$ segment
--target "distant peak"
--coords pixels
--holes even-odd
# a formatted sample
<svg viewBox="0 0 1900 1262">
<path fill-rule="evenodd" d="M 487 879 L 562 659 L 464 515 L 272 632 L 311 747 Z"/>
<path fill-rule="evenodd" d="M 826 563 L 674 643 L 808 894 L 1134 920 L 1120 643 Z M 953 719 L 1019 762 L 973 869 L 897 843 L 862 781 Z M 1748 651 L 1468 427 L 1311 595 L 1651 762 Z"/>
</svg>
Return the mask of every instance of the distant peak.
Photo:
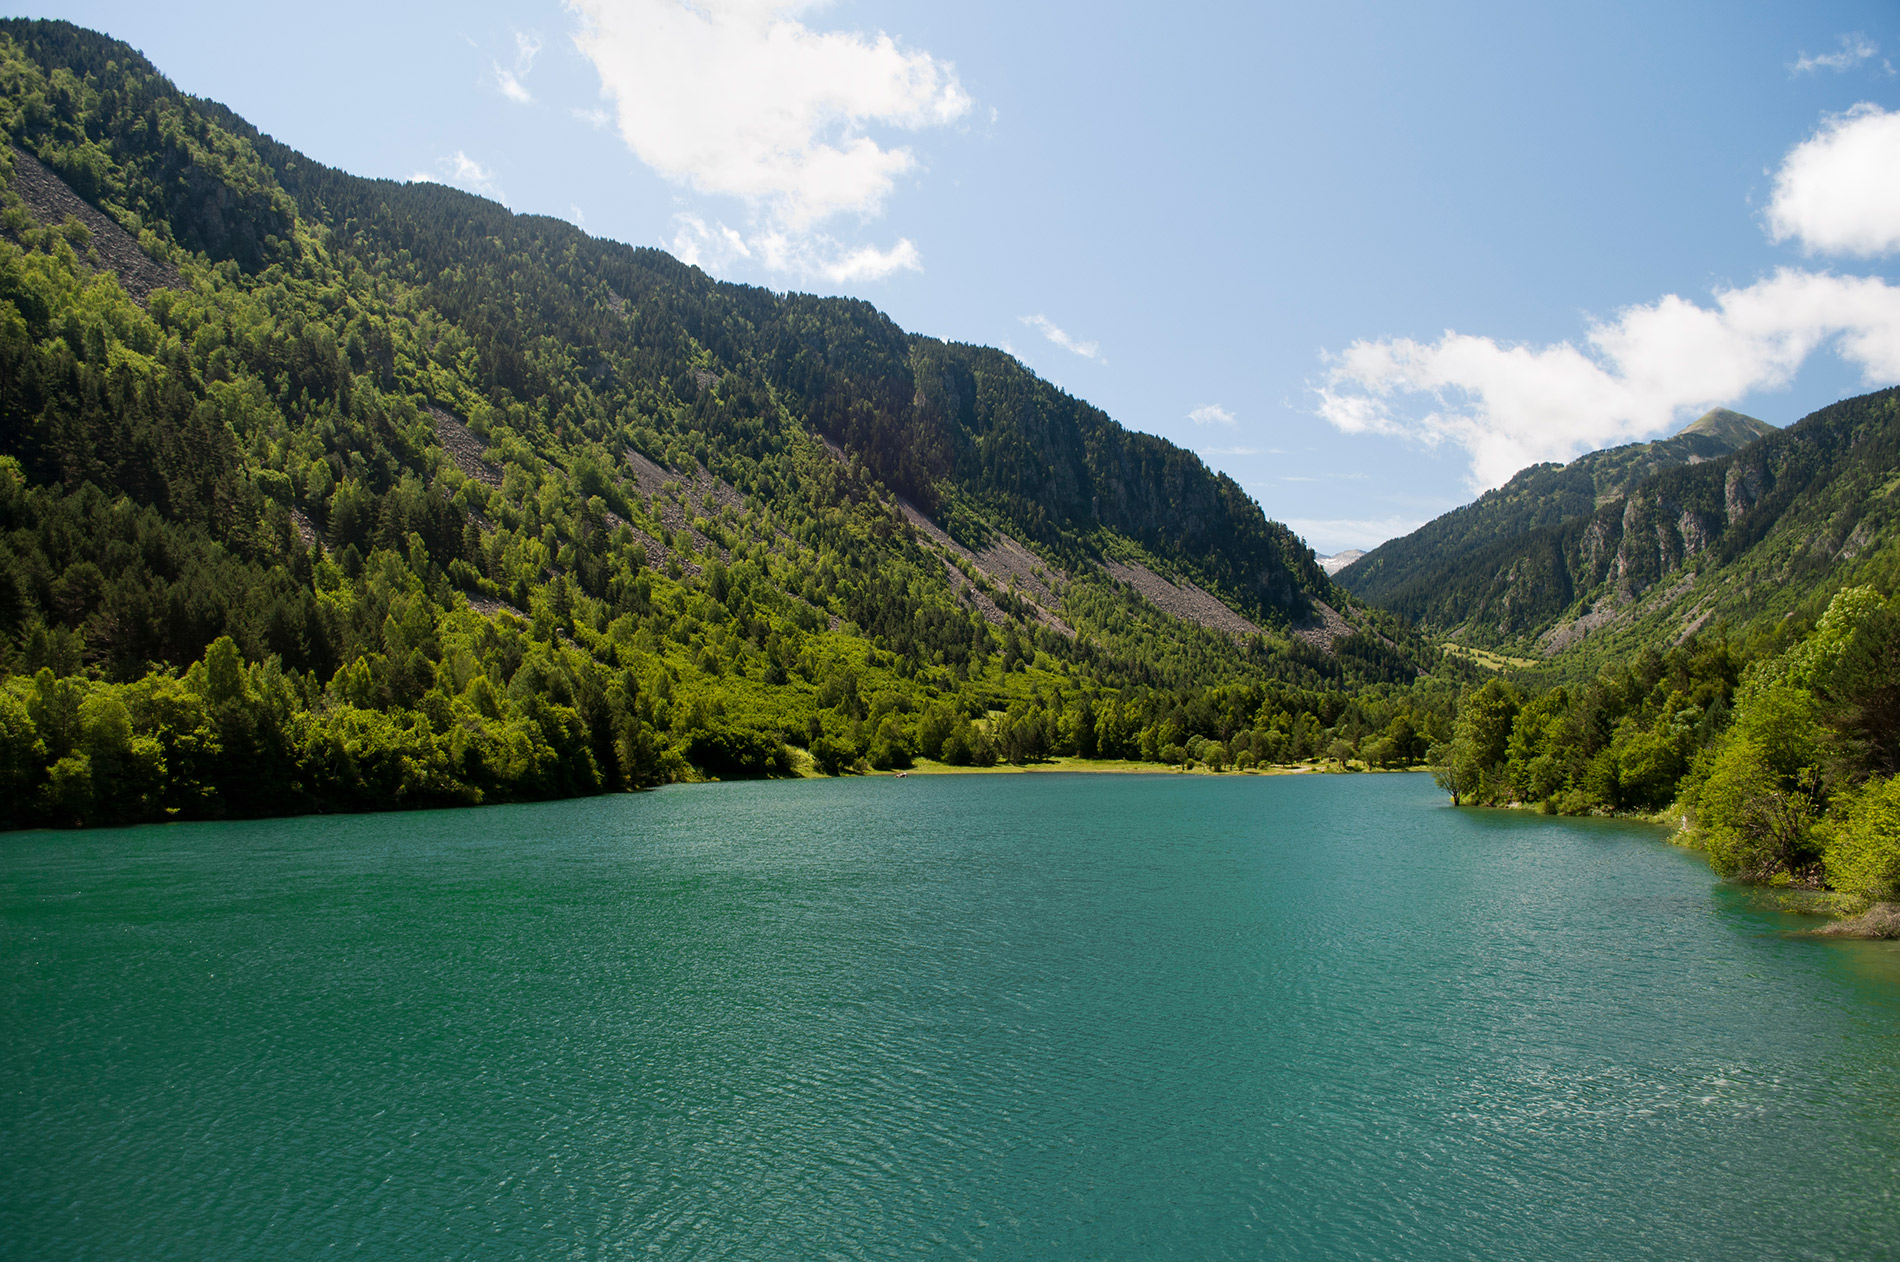
<svg viewBox="0 0 1900 1262">
<path fill-rule="evenodd" d="M 1330 576 L 1337 573 L 1365 555 L 1364 549 L 1348 549 L 1330 556 L 1316 556 L 1317 561 L 1323 571 Z"/>
<path fill-rule="evenodd" d="M 1747 441 L 1776 431 L 1776 427 L 1765 421 L 1725 408 L 1716 408 L 1707 412 L 1682 429 L 1677 436 L 1697 434 L 1720 439 L 1740 439 Z"/>
</svg>

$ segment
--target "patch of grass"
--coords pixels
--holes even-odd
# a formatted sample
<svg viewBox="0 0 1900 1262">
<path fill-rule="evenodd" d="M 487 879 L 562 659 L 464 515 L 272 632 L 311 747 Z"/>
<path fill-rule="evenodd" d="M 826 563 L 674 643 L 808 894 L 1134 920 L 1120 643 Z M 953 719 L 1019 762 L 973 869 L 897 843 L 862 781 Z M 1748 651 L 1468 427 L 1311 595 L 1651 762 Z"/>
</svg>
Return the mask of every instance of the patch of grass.
<svg viewBox="0 0 1900 1262">
<path fill-rule="evenodd" d="M 1475 647 L 1447 642 L 1440 646 L 1447 655 L 1463 657 L 1487 669 L 1498 672 L 1508 669 L 1528 669 L 1542 664 L 1536 660 L 1510 656 Z"/>
</svg>

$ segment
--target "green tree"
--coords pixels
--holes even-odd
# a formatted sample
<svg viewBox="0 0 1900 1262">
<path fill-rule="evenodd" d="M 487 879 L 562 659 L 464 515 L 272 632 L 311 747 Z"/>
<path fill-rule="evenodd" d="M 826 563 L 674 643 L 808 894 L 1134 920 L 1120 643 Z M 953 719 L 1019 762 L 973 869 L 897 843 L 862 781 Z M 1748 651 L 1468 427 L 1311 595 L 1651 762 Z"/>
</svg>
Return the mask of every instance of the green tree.
<svg viewBox="0 0 1900 1262">
<path fill-rule="evenodd" d="M 1516 688 L 1503 680 L 1494 678 L 1466 694 L 1461 703 L 1453 739 L 1434 761 L 1433 774 L 1440 786 L 1450 792 L 1454 801 L 1491 802 L 1509 800 L 1510 784 L 1507 762 L 1510 740 L 1522 699 Z"/>
<path fill-rule="evenodd" d="M 1713 868 L 1722 875 L 1760 882 L 1792 871 L 1813 858 L 1814 799 L 1808 793 L 1784 787 L 1773 760 L 1755 740 L 1745 737 L 1730 741 L 1714 759 L 1706 780 L 1695 790 L 1693 801 L 1699 834 Z"/>
<path fill-rule="evenodd" d="M 1828 720 L 1838 737 L 1839 759 L 1844 773 L 1855 778 L 1873 775 L 1891 776 L 1900 771 L 1900 611 L 1891 603 L 1866 611 L 1829 671 L 1825 683 Z"/>
<path fill-rule="evenodd" d="M 1900 898 L 1900 776 L 1875 780 L 1845 795 L 1837 816 L 1821 827 L 1826 878 L 1832 888 L 1862 902 L 1887 901 Z"/>
</svg>

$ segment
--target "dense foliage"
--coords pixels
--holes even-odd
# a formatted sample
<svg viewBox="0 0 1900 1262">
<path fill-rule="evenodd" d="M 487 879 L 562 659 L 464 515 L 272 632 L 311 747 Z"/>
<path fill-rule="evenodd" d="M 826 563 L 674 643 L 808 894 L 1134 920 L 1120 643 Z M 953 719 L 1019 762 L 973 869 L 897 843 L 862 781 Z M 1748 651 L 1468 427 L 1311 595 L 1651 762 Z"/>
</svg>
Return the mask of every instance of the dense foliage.
<svg viewBox="0 0 1900 1262">
<path fill-rule="evenodd" d="M 57 824 L 500 800 L 636 787 L 674 779 L 1069 757 L 1239 765 L 1324 759 L 1404 766 L 1448 734 L 1451 690 L 1415 675 L 1432 654 L 1394 619 L 1355 607 L 1357 631 L 1324 647 L 1289 633 L 1335 592 L 1299 541 L 1189 453 L 1120 427 L 997 352 L 908 336 L 865 304 L 722 285 L 654 250 L 632 250 L 441 187 L 365 181 L 313 165 L 216 106 L 181 95 L 131 49 L 60 23 L 0 22 L 0 124 L 11 141 L 0 245 L 0 762 L 5 822 Z M 1239 636 L 1171 618 L 1101 566 L 1110 556 L 1208 587 L 1266 629 Z M 29 153 L 105 217 L 50 222 L 26 200 Z M 1005 535 L 1031 546 L 1029 572 L 985 570 L 971 559 Z M 911 525 L 900 496 L 927 510 L 967 548 L 946 547 Z M 159 288 L 123 285 L 126 250 L 167 270 Z"/>
<path fill-rule="evenodd" d="M 1837 592 L 1809 632 L 1771 636 L 1750 662 L 1725 640 L 1696 641 L 1662 655 L 1651 653 L 1580 688 L 1559 687 L 1531 697 L 1502 679 L 1489 680 L 1463 697 L 1452 741 L 1434 752 L 1438 781 L 1461 800 L 1490 805 L 1541 803 L 1553 813 L 1661 812 L 1669 808 L 1721 874 L 1761 883 L 1824 886 L 1857 903 L 1900 898 L 1900 609 L 1899 602 L 1869 584 Z"/>
<path fill-rule="evenodd" d="M 1557 813 L 1656 812 L 1668 805 L 1692 759 L 1726 728 L 1740 666 L 1729 643 L 1711 638 L 1662 653 L 1647 652 L 1581 686 L 1561 686 L 1532 697 L 1504 678 L 1493 678 L 1462 697 L 1454 739 L 1434 754 L 1442 784 L 1461 801 L 1485 804 L 1546 803 Z"/>
</svg>

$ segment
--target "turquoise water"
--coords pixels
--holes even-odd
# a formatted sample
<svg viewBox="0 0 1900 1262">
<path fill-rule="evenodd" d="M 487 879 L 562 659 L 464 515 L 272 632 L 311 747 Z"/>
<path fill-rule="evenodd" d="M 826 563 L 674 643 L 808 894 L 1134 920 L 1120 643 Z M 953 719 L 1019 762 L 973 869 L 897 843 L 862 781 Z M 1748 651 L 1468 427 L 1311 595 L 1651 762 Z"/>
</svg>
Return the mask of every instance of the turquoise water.
<svg viewBox="0 0 1900 1262">
<path fill-rule="evenodd" d="M 1425 777 L 1146 777 L 1045 775 L 713 785 L 533 807 L 0 837 L 0 1252 L 7 1258 L 1405 1258 L 1874 1258 L 1900 1253 L 1900 955 L 1889 945 L 1803 940 L 1644 827 L 1449 810 Z"/>
</svg>

